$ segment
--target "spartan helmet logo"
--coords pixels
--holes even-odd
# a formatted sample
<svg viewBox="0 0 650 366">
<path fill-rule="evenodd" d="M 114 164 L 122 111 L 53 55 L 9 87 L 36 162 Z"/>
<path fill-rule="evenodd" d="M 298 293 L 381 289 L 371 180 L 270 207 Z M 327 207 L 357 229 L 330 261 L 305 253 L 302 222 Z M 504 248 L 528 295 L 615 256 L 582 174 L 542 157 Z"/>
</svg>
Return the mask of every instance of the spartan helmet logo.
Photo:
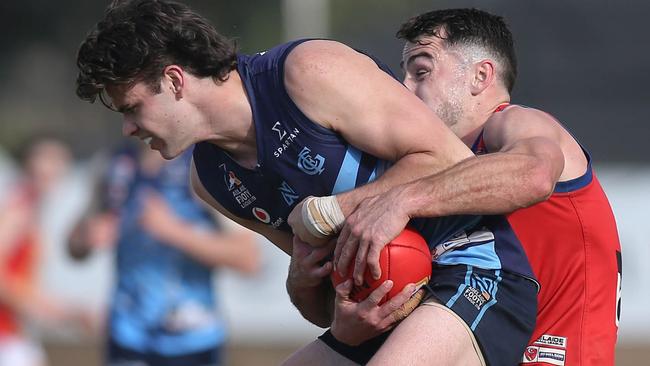
<svg viewBox="0 0 650 366">
<path fill-rule="evenodd" d="M 326 159 L 318 154 L 314 157 L 310 156 L 310 151 L 311 151 L 308 147 L 304 147 L 298 156 L 298 165 L 299 169 L 309 175 L 320 175 L 324 170 L 323 166 Z"/>
</svg>

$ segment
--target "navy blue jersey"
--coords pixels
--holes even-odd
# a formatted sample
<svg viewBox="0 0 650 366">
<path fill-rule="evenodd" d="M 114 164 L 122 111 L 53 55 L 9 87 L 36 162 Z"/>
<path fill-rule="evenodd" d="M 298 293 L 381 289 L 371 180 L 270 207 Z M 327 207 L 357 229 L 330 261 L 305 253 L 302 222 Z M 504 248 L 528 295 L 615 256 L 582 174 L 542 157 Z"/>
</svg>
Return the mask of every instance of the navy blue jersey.
<svg viewBox="0 0 650 366">
<path fill-rule="evenodd" d="M 197 143 L 194 150 L 194 161 L 199 178 L 206 189 L 226 210 L 243 219 L 258 221 L 289 233 L 291 229 L 286 222 L 289 214 L 296 204 L 309 195 L 318 196 L 327 196 L 353 189 L 377 178 L 390 166 L 391 162 L 385 161 L 363 152 L 348 143 L 337 133 L 323 127 L 309 119 L 295 104 L 287 93 L 284 82 L 284 62 L 292 48 L 307 40 L 300 40 L 280 45 L 267 51 L 250 56 L 242 55 L 238 56 L 238 69 L 251 105 L 255 127 L 258 159 L 258 165 L 253 169 L 246 169 L 230 158 L 228 154 L 215 145 L 205 142 Z M 453 216 L 419 221 L 414 225 L 423 232 L 431 248 L 477 224 L 481 216 Z M 375 60 L 379 68 L 392 75 L 386 66 Z"/>
</svg>

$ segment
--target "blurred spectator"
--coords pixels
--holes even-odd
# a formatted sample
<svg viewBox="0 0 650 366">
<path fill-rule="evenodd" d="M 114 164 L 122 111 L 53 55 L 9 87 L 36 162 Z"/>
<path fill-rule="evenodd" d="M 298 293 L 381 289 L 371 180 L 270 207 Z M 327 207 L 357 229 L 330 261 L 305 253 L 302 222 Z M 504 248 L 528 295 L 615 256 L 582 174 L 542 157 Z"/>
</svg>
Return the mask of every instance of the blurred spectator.
<svg viewBox="0 0 650 366">
<path fill-rule="evenodd" d="M 80 311 L 43 291 L 38 284 L 37 275 L 42 238 L 42 228 L 40 224 L 39 215 L 43 200 L 69 169 L 71 156 L 66 144 L 54 138 L 41 136 L 35 138 L 25 145 L 20 161 L 22 170 L 0 203 L 0 366 L 40 366 L 46 364 L 46 357 L 40 345 L 28 336 L 24 322 L 37 323 L 41 326 L 59 327 L 68 326 L 82 322 L 87 326 L 89 318 Z"/>
<path fill-rule="evenodd" d="M 70 254 L 76 258 L 83 258 L 93 250 L 115 245 L 116 257 L 116 284 L 112 296 L 108 323 L 106 349 L 106 365 L 190 366 L 221 365 L 226 332 L 224 322 L 220 317 L 215 301 L 212 268 L 225 267 L 250 275 L 259 268 L 259 253 L 251 232 L 240 230 L 222 232 L 214 220 L 213 213 L 193 197 L 189 185 L 189 167 L 191 151 L 169 162 L 162 159 L 157 152 L 144 148 L 127 147 L 111 157 L 108 168 L 97 192 L 92 214 L 86 215 L 73 231 L 69 244 Z"/>
</svg>

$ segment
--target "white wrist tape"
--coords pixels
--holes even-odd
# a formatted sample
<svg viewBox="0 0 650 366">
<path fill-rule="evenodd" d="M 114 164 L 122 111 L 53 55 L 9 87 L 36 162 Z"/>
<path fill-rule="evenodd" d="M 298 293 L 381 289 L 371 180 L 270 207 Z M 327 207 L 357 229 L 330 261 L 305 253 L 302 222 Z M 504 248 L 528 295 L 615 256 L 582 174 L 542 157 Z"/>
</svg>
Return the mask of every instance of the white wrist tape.
<svg viewBox="0 0 650 366">
<path fill-rule="evenodd" d="M 308 197 L 302 207 L 302 217 L 304 225 L 311 234 L 318 238 L 323 238 L 337 234 L 343 226 L 345 219 L 344 215 L 335 196 L 327 196 L 325 197 Z"/>
</svg>

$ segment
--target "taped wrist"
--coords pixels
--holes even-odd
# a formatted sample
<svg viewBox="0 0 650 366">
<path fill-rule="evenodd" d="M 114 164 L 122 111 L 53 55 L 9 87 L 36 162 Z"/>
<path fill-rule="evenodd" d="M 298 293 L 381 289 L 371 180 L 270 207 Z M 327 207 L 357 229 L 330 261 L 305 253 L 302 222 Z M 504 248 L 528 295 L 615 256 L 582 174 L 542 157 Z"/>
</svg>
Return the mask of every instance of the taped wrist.
<svg viewBox="0 0 650 366">
<path fill-rule="evenodd" d="M 341 209 L 335 196 L 328 196 L 324 197 L 308 197 L 302 207 L 302 216 L 303 222 L 308 231 L 314 236 L 318 238 L 325 238 L 337 234 L 343 226 L 345 218 Z"/>
</svg>

